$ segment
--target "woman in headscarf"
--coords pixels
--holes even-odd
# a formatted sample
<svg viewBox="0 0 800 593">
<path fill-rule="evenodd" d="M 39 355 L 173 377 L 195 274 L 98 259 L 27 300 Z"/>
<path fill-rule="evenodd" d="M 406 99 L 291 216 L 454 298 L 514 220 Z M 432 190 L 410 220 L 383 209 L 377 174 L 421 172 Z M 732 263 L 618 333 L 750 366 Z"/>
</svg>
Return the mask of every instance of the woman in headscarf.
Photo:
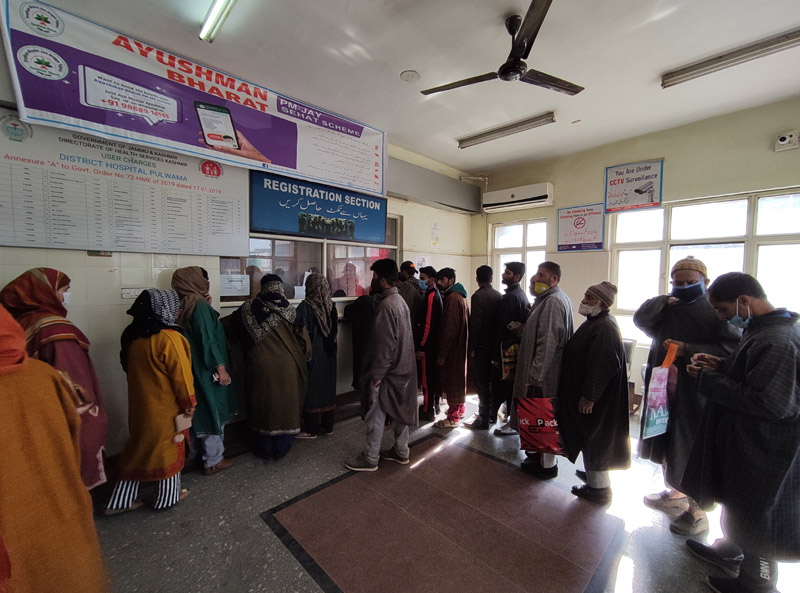
<svg viewBox="0 0 800 593">
<path fill-rule="evenodd" d="M 294 325 L 296 310 L 285 298 L 280 277 L 270 273 L 262 278 L 262 292 L 255 299 L 245 302 L 232 316 L 228 325 L 230 339 L 236 342 L 244 353 L 247 414 L 253 440 L 253 451 L 261 457 L 279 459 L 288 453 L 294 436 L 300 432 L 302 401 L 306 390 L 308 375 L 307 363 L 311 347 L 307 333 L 303 328 Z"/>
<path fill-rule="evenodd" d="M 332 301 L 330 288 L 327 279 L 321 274 L 313 273 L 306 279 L 305 290 L 305 298 L 297 308 L 295 324 L 306 329 L 311 341 L 312 353 L 309 365 L 309 379 L 303 409 L 303 431 L 296 436 L 300 439 L 312 439 L 317 437 L 320 431 L 330 434 L 333 432 L 334 414 L 336 407 L 336 384 L 338 315 L 336 307 Z"/>
<path fill-rule="evenodd" d="M 92 514 L 91 498 L 81 479 L 79 432 L 80 428 L 79 410 L 86 405 L 69 379 L 62 373 L 41 361 L 29 358 L 26 353 L 26 340 L 23 330 L 4 308 L 0 306 L 0 468 L 0 591 L 28 592 L 57 590 L 61 593 L 105 593 L 107 585 Z"/>
<path fill-rule="evenodd" d="M 182 299 L 182 306 L 177 321 L 183 335 L 189 342 L 197 406 L 192 421 L 192 434 L 199 440 L 201 447 L 191 446 L 191 456 L 202 455 L 203 475 L 213 475 L 234 465 L 235 459 L 224 459 L 223 429 L 236 412 L 236 398 L 231 383 L 225 334 L 217 312 L 207 301 L 210 287 L 207 272 L 198 265 L 175 270 L 172 279 L 172 287 Z"/>
<path fill-rule="evenodd" d="M 174 322 L 179 310 L 179 297 L 175 291 L 151 289 L 141 293 L 127 313 L 134 318 L 121 337 L 121 363 L 128 376 L 129 440 L 119 459 L 119 479 L 106 506 L 106 514 L 114 514 L 138 508 L 144 504 L 137 499 L 140 481 L 158 481 L 157 492 L 153 505 L 154 509 L 165 509 L 174 505 L 189 492 L 181 490 L 180 472 L 184 465 L 185 449 L 184 438 L 188 437 L 188 429 L 178 433 L 176 424 L 180 416 L 187 419 L 194 414 L 195 401 L 189 345 Z"/>
<path fill-rule="evenodd" d="M 83 389 L 88 407 L 81 417 L 81 476 L 86 487 L 90 489 L 106 482 L 103 455 L 106 439 L 107 419 L 95 370 L 89 354 L 89 340 L 73 323 L 66 319 L 71 279 L 65 274 L 52 268 L 34 268 L 24 273 L 8 284 L 0 293 L 0 301 L 25 330 L 27 356 L 39 359 L 64 372 Z"/>
</svg>

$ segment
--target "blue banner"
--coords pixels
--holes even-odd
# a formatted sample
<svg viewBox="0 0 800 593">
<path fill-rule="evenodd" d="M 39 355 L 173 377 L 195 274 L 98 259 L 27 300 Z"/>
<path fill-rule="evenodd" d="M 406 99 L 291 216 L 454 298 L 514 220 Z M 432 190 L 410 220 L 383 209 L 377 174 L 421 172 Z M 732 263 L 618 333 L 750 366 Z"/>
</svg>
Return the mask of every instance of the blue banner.
<svg viewBox="0 0 800 593">
<path fill-rule="evenodd" d="M 257 171 L 251 171 L 251 230 L 255 232 L 266 232 L 381 244 L 386 242 L 387 199 L 383 198 Z"/>
</svg>

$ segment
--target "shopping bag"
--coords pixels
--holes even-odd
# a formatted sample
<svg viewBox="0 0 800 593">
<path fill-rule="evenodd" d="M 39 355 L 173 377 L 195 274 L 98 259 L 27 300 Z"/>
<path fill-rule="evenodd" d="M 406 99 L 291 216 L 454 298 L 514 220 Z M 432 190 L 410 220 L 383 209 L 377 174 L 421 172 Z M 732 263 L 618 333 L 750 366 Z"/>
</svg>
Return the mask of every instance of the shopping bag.
<svg viewBox="0 0 800 593">
<path fill-rule="evenodd" d="M 557 398 L 537 397 L 517 398 L 517 415 L 519 424 L 520 448 L 526 450 L 559 455 L 564 453 L 563 444 L 557 423 Z"/>
<path fill-rule="evenodd" d="M 670 381 L 670 372 L 675 376 L 678 370 L 673 366 L 677 353 L 677 345 L 672 343 L 669 347 L 663 363 L 658 367 L 652 370 L 647 392 L 647 403 L 644 416 L 644 426 L 641 438 L 646 439 L 666 433 L 669 419 L 668 405 L 669 393 L 668 385 Z"/>
<path fill-rule="evenodd" d="M 519 340 L 511 340 L 501 342 L 501 369 L 502 373 L 501 380 L 509 381 L 514 379 L 518 353 L 519 351 Z"/>
</svg>

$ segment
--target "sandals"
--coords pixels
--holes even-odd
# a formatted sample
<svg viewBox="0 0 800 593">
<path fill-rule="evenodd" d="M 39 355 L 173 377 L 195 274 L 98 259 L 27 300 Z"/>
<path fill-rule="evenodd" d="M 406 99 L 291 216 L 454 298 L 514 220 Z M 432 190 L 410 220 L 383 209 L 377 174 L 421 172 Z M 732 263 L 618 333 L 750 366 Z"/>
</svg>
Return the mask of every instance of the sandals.
<svg viewBox="0 0 800 593">
<path fill-rule="evenodd" d="M 445 418 L 445 419 L 435 422 L 433 426 L 437 428 L 457 428 L 460 424 L 457 422 L 453 422 L 449 419 Z"/>
<path fill-rule="evenodd" d="M 103 510 L 103 514 L 107 516 L 111 516 L 127 512 L 136 510 L 144 506 L 144 502 L 140 500 L 135 500 L 130 507 L 115 509 L 107 508 Z"/>
</svg>

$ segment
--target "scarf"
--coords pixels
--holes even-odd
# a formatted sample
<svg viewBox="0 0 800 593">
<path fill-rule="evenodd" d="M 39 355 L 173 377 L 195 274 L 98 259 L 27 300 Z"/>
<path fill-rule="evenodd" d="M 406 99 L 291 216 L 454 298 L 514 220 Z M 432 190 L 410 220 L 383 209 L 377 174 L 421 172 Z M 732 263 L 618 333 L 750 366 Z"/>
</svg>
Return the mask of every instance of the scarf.
<svg viewBox="0 0 800 593">
<path fill-rule="evenodd" d="M 131 346 L 136 339 L 149 337 L 158 333 L 164 329 L 180 329 L 175 323 L 175 319 L 179 312 L 179 295 L 173 290 L 150 289 L 142 292 L 127 312 L 127 314 L 132 316 L 133 320 L 125 329 L 121 337 L 121 346 L 120 359 L 123 369 L 127 372 L 128 353 Z"/>
<path fill-rule="evenodd" d="M 200 300 L 205 301 L 210 288 L 209 280 L 204 277 L 202 268 L 198 266 L 192 266 L 178 269 L 173 273 L 171 287 L 183 298 L 183 306 L 177 318 L 177 324 L 187 329 L 197 303 Z"/>
<path fill-rule="evenodd" d="M 305 289 L 305 296 L 304 301 L 312 310 L 317 320 L 320 330 L 324 337 L 328 337 L 331 332 L 332 325 L 331 314 L 333 306 L 330 289 L 327 279 L 321 274 L 317 273 L 313 273 L 306 278 Z"/>
<path fill-rule="evenodd" d="M 26 342 L 23 329 L 13 318 L 9 312 L 2 306 L 0 306 L 0 375 L 9 374 L 17 371 L 21 369 L 27 358 L 26 349 Z"/>
<path fill-rule="evenodd" d="M 52 342 L 66 340 L 76 341 L 83 350 L 88 351 L 90 343 L 87 337 L 71 322 L 66 319 L 67 311 L 58 297 L 58 291 L 70 285 L 70 278 L 66 274 L 51 268 L 32 268 L 10 282 L 0 293 L 0 302 L 24 329 L 28 355 L 36 358 L 40 346 Z"/>
<path fill-rule="evenodd" d="M 246 347 L 250 348 L 267 338 L 283 319 L 293 324 L 296 317 L 296 310 L 285 297 L 282 282 L 272 281 L 264 284 L 261 293 L 254 299 L 243 304 L 238 311 L 237 321 L 240 326 L 240 332 L 247 342 Z"/>
</svg>

